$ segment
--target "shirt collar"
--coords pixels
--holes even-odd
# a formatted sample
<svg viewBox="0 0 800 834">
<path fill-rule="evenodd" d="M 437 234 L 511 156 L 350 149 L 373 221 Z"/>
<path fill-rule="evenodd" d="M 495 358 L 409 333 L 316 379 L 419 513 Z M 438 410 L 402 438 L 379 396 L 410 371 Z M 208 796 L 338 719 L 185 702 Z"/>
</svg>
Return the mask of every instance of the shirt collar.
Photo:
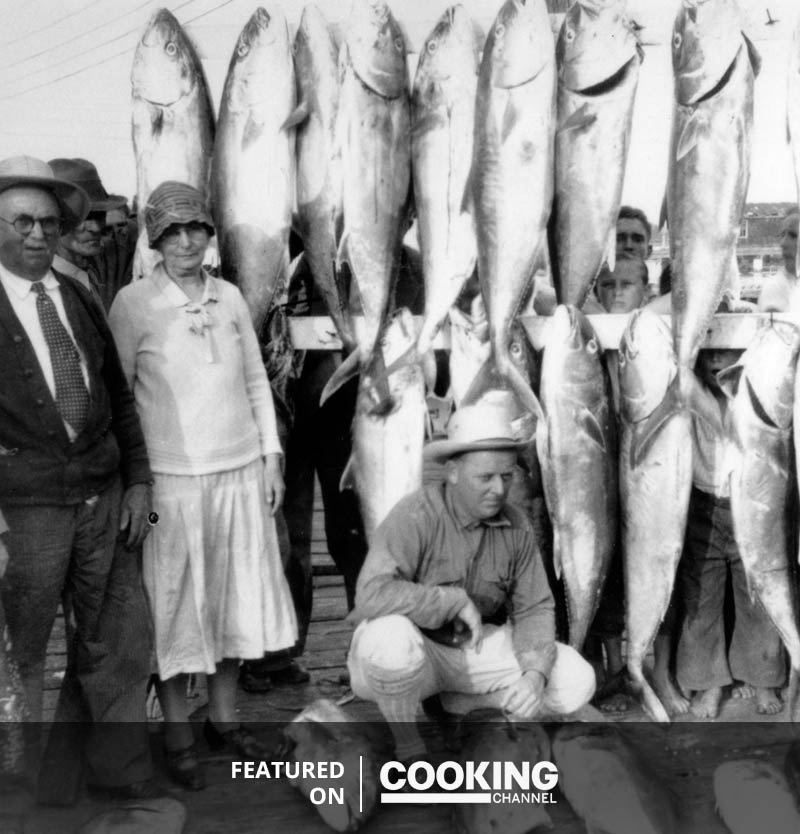
<svg viewBox="0 0 800 834">
<path fill-rule="evenodd" d="M 32 291 L 32 285 L 37 282 L 19 276 L 7 269 L 4 265 L 0 263 L 0 277 L 5 287 L 13 292 L 21 300 L 25 300 Z M 47 290 L 57 289 L 59 284 L 52 271 L 48 270 L 47 274 L 40 280 L 44 285 Z"/>
<path fill-rule="evenodd" d="M 163 265 L 160 261 L 155 267 L 150 279 L 155 283 L 160 292 L 166 296 L 170 303 L 179 308 L 187 306 L 193 303 L 177 283 L 170 278 Z M 218 301 L 219 294 L 216 279 L 203 269 L 204 285 L 203 297 L 199 303 L 204 304 Z"/>
<path fill-rule="evenodd" d="M 511 522 L 505 512 L 505 508 L 501 509 L 499 513 L 493 518 L 482 520 L 476 520 L 467 514 L 454 498 L 452 490 L 447 482 L 444 483 L 444 498 L 446 506 L 451 515 L 458 525 L 468 530 L 474 530 L 481 526 L 494 527 L 508 527 L 512 526 Z"/>
</svg>

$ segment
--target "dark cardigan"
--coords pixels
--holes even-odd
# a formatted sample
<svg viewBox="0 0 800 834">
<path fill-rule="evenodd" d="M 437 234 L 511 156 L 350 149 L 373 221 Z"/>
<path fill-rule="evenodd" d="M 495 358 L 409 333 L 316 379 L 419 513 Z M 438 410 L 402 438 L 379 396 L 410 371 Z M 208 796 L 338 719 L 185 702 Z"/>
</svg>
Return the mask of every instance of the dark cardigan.
<svg viewBox="0 0 800 834">
<path fill-rule="evenodd" d="M 112 335 L 100 306 L 77 281 L 53 271 L 59 282 L 68 320 L 87 363 L 91 392 L 90 409 L 86 425 L 75 440 L 71 442 L 26 332 L 14 312 L 4 288 L 0 283 L 0 506 L 48 504 L 66 505 L 79 503 L 107 488 L 120 472 L 125 487 L 150 481 L 151 476 L 145 444 L 133 397 L 124 376 Z"/>
</svg>

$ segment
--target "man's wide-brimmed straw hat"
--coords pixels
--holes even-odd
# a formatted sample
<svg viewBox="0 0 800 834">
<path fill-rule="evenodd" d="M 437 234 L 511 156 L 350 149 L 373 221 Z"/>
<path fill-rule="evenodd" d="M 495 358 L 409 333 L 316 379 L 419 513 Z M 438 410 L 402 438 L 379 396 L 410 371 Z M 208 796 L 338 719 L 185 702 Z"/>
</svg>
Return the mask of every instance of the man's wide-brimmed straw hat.
<svg viewBox="0 0 800 834">
<path fill-rule="evenodd" d="M 91 212 L 104 212 L 123 206 L 126 201 L 124 197 L 111 197 L 102 184 L 96 166 L 87 160 L 79 158 L 57 158 L 49 161 L 49 165 L 56 177 L 70 182 L 82 188 L 89 195 Z"/>
<path fill-rule="evenodd" d="M 155 188 L 148 199 L 145 209 L 145 223 L 149 246 L 154 249 L 165 231 L 171 226 L 199 222 L 206 226 L 210 235 L 214 236 L 214 225 L 207 209 L 205 200 L 200 191 L 187 184 L 174 181 L 165 181 Z"/>
<path fill-rule="evenodd" d="M 473 405 L 464 406 L 455 412 L 448 423 L 447 432 L 447 439 L 433 441 L 424 448 L 424 457 L 441 463 L 455 456 L 466 452 L 504 450 L 517 450 L 529 444 L 533 439 L 528 429 L 530 424 L 526 421 L 514 421 L 507 405 L 493 402 L 480 402 Z"/>
<path fill-rule="evenodd" d="M 60 206 L 64 228 L 73 228 L 81 223 L 90 211 L 90 200 L 85 191 L 74 183 L 56 176 L 50 166 L 42 160 L 28 156 L 15 156 L 0 161 L 0 192 L 16 187 L 39 187 L 52 193 Z"/>
</svg>

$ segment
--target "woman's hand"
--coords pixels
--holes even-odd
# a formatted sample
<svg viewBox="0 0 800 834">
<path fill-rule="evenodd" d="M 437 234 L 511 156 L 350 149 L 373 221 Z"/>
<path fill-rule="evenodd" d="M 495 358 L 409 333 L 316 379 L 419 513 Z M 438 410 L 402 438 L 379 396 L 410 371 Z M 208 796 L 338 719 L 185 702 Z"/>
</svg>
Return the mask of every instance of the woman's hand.
<svg viewBox="0 0 800 834">
<path fill-rule="evenodd" d="M 281 506 L 284 498 L 285 488 L 283 477 L 281 471 L 281 465 L 282 455 L 278 454 L 270 454 L 265 457 L 264 464 L 264 482 L 267 502 L 270 507 L 270 515 L 274 517 Z"/>
</svg>

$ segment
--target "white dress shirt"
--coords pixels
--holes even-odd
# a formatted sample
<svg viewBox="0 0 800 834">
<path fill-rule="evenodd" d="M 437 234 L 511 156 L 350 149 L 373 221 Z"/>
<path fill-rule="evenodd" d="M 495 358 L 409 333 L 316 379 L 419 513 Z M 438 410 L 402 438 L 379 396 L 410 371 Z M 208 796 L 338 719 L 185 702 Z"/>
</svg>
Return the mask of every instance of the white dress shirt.
<svg viewBox="0 0 800 834">
<path fill-rule="evenodd" d="M 20 321 L 32 345 L 52 396 L 56 398 L 56 387 L 50 353 L 40 322 L 36 303 L 37 293 L 32 290 L 33 281 L 17 276 L 0 263 L 0 282 L 5 290 L 14 312 Z M 49 271 L 42 280 L 48 295 L 53 300 L 60 319 L 74 342 L 75 338 L 67 317 L 58 282 L 53 273 Z M 83 353 L 76 344 L 80 360 L 81 371 L 88 391 L 90 389 L 88 367 Z M 71 441 L 78 436 L 69 423 L 63 421 Z"/>
</svg>

